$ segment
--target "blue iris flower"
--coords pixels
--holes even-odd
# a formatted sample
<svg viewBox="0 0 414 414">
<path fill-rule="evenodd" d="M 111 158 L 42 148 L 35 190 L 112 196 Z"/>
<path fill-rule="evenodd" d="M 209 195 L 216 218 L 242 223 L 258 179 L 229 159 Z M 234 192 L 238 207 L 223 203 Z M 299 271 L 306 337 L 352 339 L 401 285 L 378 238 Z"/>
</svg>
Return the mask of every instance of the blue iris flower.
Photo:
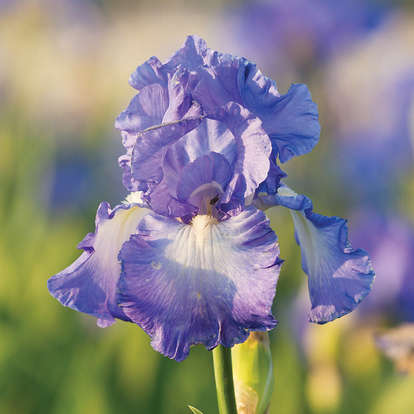
<svg viewBox="0 0 414 414">
<path fill-rule="evenodd" d="M 130 78 L 130 84 L 140 91 L 117 119 L 116 126 L 121 132 L 126 154 L 119 159 L 123 172 L 123 183 L 130 193 L 125 202 L 113 209 L 106 203 L 101 204 L 97 213 L 95 233 L 88 234 L 78 247 L 85 251 L 75 263 L 49 280 L 49 290 L 62 304 L 97 317 L 99 326 L 107 326 L 118 319 L 136 323 L 150 335 L 153 348 L 172 359 L 181 360 L 188 355 L 191 345 L 204 344 L 209 350 L 220 344 L 229 347 L 246 340 L 250 332 L 271 330 L 277 323 L 270 312 L 281 265 L 278 241 L 263 210 L 273 206 L 282 206 L 291 209 L 298 242 L 301 246 L 303 269 L 308 274 L 312 308 L 309 320 L 319 323 L 330 321 L 351 311 L 369 292 L 374 276 L 367 253 L 352 249 L 348 241 L 346 221 L 336 217 L 325 217 L 314 213 L 309 199 L 298 195 L 280 182 L 286 176 L 277 164 L 311 151 L 320 136 L 317 110 L 305 85 L 293 85 L 285 95 L 280 95 L 274 81 L 266 77 L 248 60 L 210 50 L 202 39 L 190 35 L 183 47 L 164 64 L 154 57 L 137 68 Z"/>
<path fill-rule="evenodd" d="M 377 277 L 371 294 L 359 309 L 359 315 L 366 318 L 385 319 L 390 318 L 394 321 L 407 322 L 414 322 L 414 276 L 412 272 L 414 264 L 414 258 L 412 253 L 414 249 L 414 226 L 407 219 L 392 212 L 387 214 L 371 208 L 365 208 L 352 215 L 352 231 L 353 241 L 363 244 L 370 252 L 373 264 L 377 270 Z"/>
<path fill-rule="evenodd" d="M 247 2 L 231 7 L 225 18 L 232 23 L 238 39 L 243 42 L 244 48 L 248 48 L 254 55 L 261 58 L 268 66 L 276 69 L 277 73 L 288 73 L 293 70 L 326 61 L 351 47 L 361 39 L 367 36 L 379 27 L 390 13 L 391 7 L 382 2 L 351 0 L 332 1 L 326 0 L 292 0 L 288 1 L 280 0 L 260 0 L 252 2 Z"/>
</svg>

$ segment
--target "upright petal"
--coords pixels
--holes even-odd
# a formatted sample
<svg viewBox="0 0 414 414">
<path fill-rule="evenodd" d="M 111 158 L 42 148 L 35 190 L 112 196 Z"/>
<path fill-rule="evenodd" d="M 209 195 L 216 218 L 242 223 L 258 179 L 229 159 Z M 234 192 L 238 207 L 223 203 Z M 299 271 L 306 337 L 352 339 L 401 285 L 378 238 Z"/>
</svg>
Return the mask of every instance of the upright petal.
<svg viewBox="0 0 414 414">
<path fill-rule="evenodd" d="M 161 152 L 158 151 L 157 144 L 164 139 L 164 146 L 169 144 L 165 139 L 166 134 L 171 136 L 171 131 L 178 128 L 183 133 L 187 132 L 201 121 L 203 115 L 200 105 L 192 99 L 190 91 L 193 83 L 197 82 L 192 73 L 181 67 L 172 74 L 165 73 L 165 81 L 157 82 L 149 76 L 154 82 L 144 86 L 140 91 L 131 101 L 128 107 L 116 118 L 115 127 L 121 131 L 122 142 L 127 152 L 119 158 L 119 164 L 123 171 L 123 183 L 128 191 L 138 191 L 147 189 L 147 184 L 144 179 L 133 176 L 133 151 L 138 139 L 143 141 L 145 161 L 151 160 L 150 164 L 160 164 Z M 152 66 L 147 63 L 137 69 L 148 71 Z M 148 136 L 150 141 L 154 134 L 154 144 L 148 148 Z M 146 172 L 149 164 L 142 163 Z M 157 69 L 157 73 L 163 70 L 161 66 Z M 152 168 L 151 175 L 158 168 Z"/>
<path fill-rule="evenodd" d="M 178 217 L 196 212 L 193 207 L 200 209 L 200 205 L 194 206 L 187 193 L 190 182 L 195 176 L 187 177 L 189 170 L 206 162 L 208 158 L 214 157 L 216 162 L 212 162 L 211 180 L 219 179 L 220 191 L 211 198 L 219 197 L 217 207 L 225 206 L 222 211 L 234 210 L 244 205 L 244 199 L 253 195 L 260 183 L 267 178 L 269 167 L 269 156 L 271 152 L 271 142 L 261 125 L 261 121 L 250 112 L 236 103 L 230 102 L 206 117 L 165 124 L 147 130 L 140 134 L 140 139 L 135 143 L 132 153 L 130 166 L 133 179 L 140 183 L 153 210 L 159 214 Z M 199 185 L 216 185 L 212 182 L 207 182 L 207 174 L 198 175 Z M 127 173 L 129 164 L 126 164 Z M 195 163 L 191 168 L 190 163 Z"/>
<path fill-rule="evenodd" d="M 271 139 L 275 153 L 279 155 L 280 161 L 285 162 L 294 157 L 310 152 L 319 140 L 320 130 L 317 107 L 312 100 L 310 92 L 305 84 L 293 84 L 285 95 L 280 95 L 276 86 L 276 82 L 262 74 L 255 64 L 245 59 L 207 49 L 203 51 L 204 66 L 198 69 L 199 77 L 199 82 L 193 91 L 193 95 L 201 104 L 207 113 L 213 112 L 215 108 L 221 106 L 230 101 L 234 101 L 246 108 L 256 116 L 262 120 L 264 129 Z"/>
<path fill-rule="evenodd" d="M 198 208 L 198 214 L 206 214 L 211 210 L 212 200 L 217 200 L 223 194 L 227 184 L 231 177 L 231 169 L 230 165 L 224 156 L 215 152 L 211 152 L 184 166 L 182 170 L 177 188 L 177 195 L 179 200 L 190 203 Z"/>
<path fill-rule="evenodd" d="M 142 132 L 132 151 L 131 161 L 132 177 L 136 180 L 149 185 L 154 184 L 158 184 L 161 180 L 163 176 L 162 167 L 162 161 L 167 147 L 178 141 L 181 137 L 194 128 L 202 121 L 200 117 L 195 119 L 187 119 L 175 122 L 159 125 L 148 129 Z"/>
<path fill-rule="evenodd" d="M 130 192 L 134 192 L 144 190 L 147 186 L 141 182 L 133 177 L 132 170 L 132 154 L 135 143 L 137 139 L 137 134 L 124 131 L 121 131 L 122 143 L 127 152 L 118 158 L 118 163 L 122 170 L 122 182 L 126 189 Z"/>
<path fill-rule="evenodd" d="M 259 118 L 249 111 L 236 103 L 231 102 L 225 106 L 225 111 L 219 110 L 220 114 L 218 118 L 224 121 L 235 136 L 238 143 L 238 155 L 235 166 L 235 172 L 233 184 L 237 182 L 238 176 L 242 176 L 245 183 L 245 187 L 244 198 L 254 194 L 259 184 L 265 180 L 268 174 L 270 164 L 269 157 L 271 153 L 271 143 L 268 136 L 262 128 L 262 124 Z M 235 188 L 232 188 L 231 183 L 227 190 L 225 202 L 229 202 Z"/>
<path fill-rule="evenodd" d="M 167 79 L 166 75 L 163 71 L 163 66 L 157 57 L 154 56 L 149 59 L 143 64 L 138 66 L 136 70 L 131 75 L 129 79 L 129 84 L 134 88 L 140 90 L 146 86 L 154 84 L 166 85 Z"/>
<path fill-rule="evenodd" d="M 184 46 L 176 52 L 165 65 L 166 70 L 171 71 L 169 72 L 175 71 L 177 67 L 182 66 L 191 70 L 196 69 L 204 64 L 203 57 L 207 51 L 207 46 L 205 41 L 199 37 L 195 35 L 191 35 L 187 37 Z"/>
<path fill-rule="evenodd" d="M 136 133 L 155 125 L 161 124 L 169 102 L 167 90 L 158 84 L 154 84 L 145 87 L 132 99 L 127 109 L 118 116 L 115 123 L 116 128 L 123 131 L 134 132 Z"/>
<path fill-rule="evenodd" d="M 48 280 L 48 288 L 51 294 L 64 305 L 78 311 L 92 315 L 98 318 L 98 326 L 105 327 L 114 322 L 116 318 L 130 320 L 116 304 L 116 287 L 121 271 L 121 267 L 117 257 L 122 244 L 135 232 L 139 222 L 148 210 L 141 208 L 135 203 L 119 205 L 112 210 L 107 202 L 102 202 L 98 209 L 96 217 L 96 233 L 90 233 L 77 246 L 85 252 L 70 266 Z"/>
<path fill-rule="evenodd" d="M 147 215 L 140 224 L 138 234 L 132 235 L 129 241 L 124 244 L 119 255 L 123 271 L 119 282 L 120 306 L 128 317 L 143 328 L 152 338 L 152 347 L 172 359 L 183 360 L 188 354 L 192 344 L 204 344 L 209 350 L 220 344 L 228 347 L 246 340 L 250 330 L 268 330 L 274 327 L 276 322 L 270 312 L 280 267 L 278 242 L 265 215 L 253 206 L 238 215 L 221 222 L 208 215 L 196 216 L 189 225 L 177 220 L 154 214 Z"/>
<path fill-rule="evenodd" d="M 278 205 L 290 208 L 294 223 L 296 240 L 300 246 L 302 255 L 302 268 L 308 276 L 309 291 L 312 307 L 309 318 L 311 322 L 324 323 L 331 321 L 352 311 L 370 292 L 375 275 L 368 256 L 364 250 L 352 248 L 348 238 L 348 230 L 346 220 L 338 217 L 327 217 L 313 212 L 312 201 L 305 196 L 297 194 L 286 186 L 280 188 L 275 196 L 259 196 L 255 203 L 262 208 Z"/>
<path fill-rule="evenodd" d="M 320 133 L 320 126 L 318 120 L 318 113 L 316 104 L 312 101 L 310 93 L 306 85 L 300 84 L 295 84 L 291 86 L 286 94 L 274 99 L 273 102 L 269 102 L 269 98 L 262 95 L 255 95 L 256 101 L 254 105 L 249 109 L 257 113 L 261 118 L 263 122 L 263 127 L 270 137 L 275 151 L 278 151 L 280 161 L 285 162 L 293 157 L 305 154 L 311 151 L 318 141 Z"/>
</svg>

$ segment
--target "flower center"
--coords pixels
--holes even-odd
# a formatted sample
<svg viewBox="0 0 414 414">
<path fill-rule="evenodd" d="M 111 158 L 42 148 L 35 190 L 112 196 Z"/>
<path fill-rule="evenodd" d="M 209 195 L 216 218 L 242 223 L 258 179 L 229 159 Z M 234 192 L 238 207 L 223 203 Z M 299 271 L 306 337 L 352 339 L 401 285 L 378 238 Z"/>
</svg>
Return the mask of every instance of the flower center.
<svg viewBox="0 0 414 414">
<path fill-rule="evenodd" d="M 203 184 L 196 188 L 191 194 L 189 198 L 189 202 L 195 206 L 199 207 L 199 215 L 212 215 L 212 209 L 214 205 L 219 199 L 222 194 L 223 194 L 223 190 L 220 184 L 214 181 L 207 183 Z"/>
</svg>

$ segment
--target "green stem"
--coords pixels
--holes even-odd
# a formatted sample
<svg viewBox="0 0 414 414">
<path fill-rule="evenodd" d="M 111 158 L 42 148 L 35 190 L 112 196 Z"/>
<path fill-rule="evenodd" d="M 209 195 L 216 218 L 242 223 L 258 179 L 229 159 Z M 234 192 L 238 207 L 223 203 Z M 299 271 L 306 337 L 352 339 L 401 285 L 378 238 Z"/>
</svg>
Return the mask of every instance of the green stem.
<svg viewBox="0 0 414 414">
<path fill-rule="evenodd" d="M 216 386 L 218 405 L 220 414 L 237 414 L 237 410 L 236 405 L 234 389 L 232 368 L 231 349 L 218 345 L 213 351 L 213 357 L 214 371 Z"/>
</svg>

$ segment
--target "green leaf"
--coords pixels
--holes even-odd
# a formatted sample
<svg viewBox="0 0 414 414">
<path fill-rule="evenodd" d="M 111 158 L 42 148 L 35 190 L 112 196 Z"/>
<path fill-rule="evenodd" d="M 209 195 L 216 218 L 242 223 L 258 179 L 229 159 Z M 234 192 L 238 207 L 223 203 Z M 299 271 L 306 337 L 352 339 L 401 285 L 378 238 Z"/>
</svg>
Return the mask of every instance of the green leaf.
<svg viewBox="0 0 414 414">
<path fill-rule="evenodd" d="M 188 405 L 188 406 L 192 412 L 194 414 L 204 414 L 201 411 L 196 408 L 191 406 L 192 405 Z"/>
</svg>

